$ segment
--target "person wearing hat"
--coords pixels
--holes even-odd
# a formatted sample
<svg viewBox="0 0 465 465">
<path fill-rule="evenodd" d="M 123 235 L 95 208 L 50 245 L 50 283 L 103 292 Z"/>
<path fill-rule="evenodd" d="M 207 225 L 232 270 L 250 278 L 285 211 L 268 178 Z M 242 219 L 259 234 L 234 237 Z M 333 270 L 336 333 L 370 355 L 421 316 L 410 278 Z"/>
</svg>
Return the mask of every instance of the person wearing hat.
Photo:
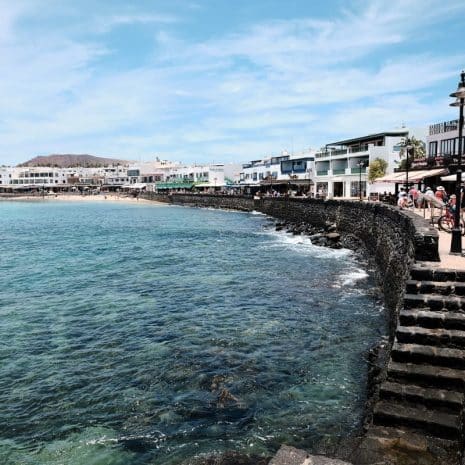
<svg viewBox="0 0 465 465">
<path fill-rule="evenodd" d="M 447 194 L 443 186 L 438 186 L 436 191 L 435 194 L 436 199 L 438 199 L 439 200 L 445 204 L 447 203 Z"/>
</svg>

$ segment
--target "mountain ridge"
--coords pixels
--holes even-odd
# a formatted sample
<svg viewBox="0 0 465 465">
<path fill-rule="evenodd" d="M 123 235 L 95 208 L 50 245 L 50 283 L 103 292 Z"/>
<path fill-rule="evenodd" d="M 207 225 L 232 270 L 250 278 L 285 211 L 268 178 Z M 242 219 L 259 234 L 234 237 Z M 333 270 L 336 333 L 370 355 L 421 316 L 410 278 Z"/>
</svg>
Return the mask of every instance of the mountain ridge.
<svg viewBox="0 0 465 465">
<path fill-rule="evenodd" d="M 121 159 L 93 156 L 95 155 L 83 154 L 52 154 L 47 156 L 37 156 L 25 162 L 18 165 L 20 167 L 44 167 L 46 166 L 63 168 L 80 167 L 101 167 L 114 164 L 128 164 L 130 161 Z"/>
</svg>

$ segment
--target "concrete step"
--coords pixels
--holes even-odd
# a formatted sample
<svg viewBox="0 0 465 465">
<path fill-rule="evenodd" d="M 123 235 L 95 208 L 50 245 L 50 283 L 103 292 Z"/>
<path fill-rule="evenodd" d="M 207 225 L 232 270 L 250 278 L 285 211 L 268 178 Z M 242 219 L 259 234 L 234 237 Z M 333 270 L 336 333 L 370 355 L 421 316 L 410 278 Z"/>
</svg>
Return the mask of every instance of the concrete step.
<svg viewBox="0 0 465 465">
<path fill-rule="evenodd" d="M 406 281 L 406 293 L 411 294 L 428 294 L 451 295 L 465 296 L 465 282 L 443 281 L 445 282 L 433 281 L 420 281 L 411 279 Z"/>
<path fill-rule="evenodd" d="M 445 347 L 454 348 L 465 348 L 465 331 L 452 329 L 434 328 L 425 328 L 417 326 L 398 326 L 396 330 L 396 338 L 398 342 L 403 343 Z"/>
<path fill-rule="evenodd" d="M 457 439 L 461 437 L 461 418 L 460 414 L 456 414 L 446 413 L 435 410 L 431 410 L 422 406 L 418 407 L 409 403 L 401 403 L 385 401 L 381 401 L 375 404 L 373 421 L 374 425 L 394 426 L 400 427 L 404 426 L 418 430 L 424 431 L 437 437 L 448 439 Z"/>
<path fill-rule="evenodd" d="M 465 297 L 453 296 L 445 296 L 434 294 L 404 294 L 404 308 L 409 309 L 418 308 L 416 309 L 424 308 L 428 308 L 432 310 L 443 310 L 460 311 L 465 312 Z"/>
<path fill-rule="evenodd" d="M 465 271 L 463 271 L 452 269 L 439 268 L 435 269 L 428 268 L 424 268 L 420 265 L 416 264 L 412 266 L 410 271 L 411 275 L 411 279 L 422 281 L 439 281 L 443 282 L 447 281 L 458 282 L 465 282 Z"/>
<path fill-rule="evenodd" d="M 403 402 L 409 402 L 426 406 L 430 408 L 435 408 L 442 411 L 457 412 L 461 411 L 464 400 L 464 393 L 439 389 L 427 388 L 411 384 L 402 384 L 388 381 L 384 381 L 380 387 L 380 400 L 395 400 Z"/>
<path fill-rule="evenodd" d="M 404 309 L 400 311 L 399 317 L 399 321 L 402 326 L 420 326 L 426 328 L 437 328 L 465 330 L 465 313 L 432 311 L 428 310 L 408 309 Z"/>
<path fill-rule="evenodd" d="M 427 364 L 452 368 L 465 369 L 465 350 L 446 347 L 441 347 L 418 344 L 405 344 L 395 341 L 392 348 L 391 357 L 395 362 L 401 362 L 421 364 Z"/>
<path fill-rule="evenodd" d="M 388 381 L 407 384 L 412 384 L 423 387 L 430 388 L 436 388 L 450 390 L 457 390 L 462 391 L 465 386 L 465 370 L 455 369 L 457 368 L 440 367 L 429 365 L 425 365 L 410 363 L 396 362 L 391 360 L 388 365 L 387 371 Z"/>
</svg>

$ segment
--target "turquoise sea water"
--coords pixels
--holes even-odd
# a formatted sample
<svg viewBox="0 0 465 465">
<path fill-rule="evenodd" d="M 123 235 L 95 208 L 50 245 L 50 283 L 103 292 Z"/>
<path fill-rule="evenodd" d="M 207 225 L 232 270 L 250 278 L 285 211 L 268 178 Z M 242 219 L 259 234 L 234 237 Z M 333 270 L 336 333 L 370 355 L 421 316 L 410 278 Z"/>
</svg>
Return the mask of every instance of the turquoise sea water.
<svg viewBox="0 0 465 465">
<path fill-rule="evenodd" d="M 0 202 L 1 246 L 0 335 L 0 464 L 104 465 L 179 464 L 193 456 L 229 450 L 266 455 L 274 453 L 282 442 L 311 449 L 318 443 L 349 434 L 360 423 L 366 376 L 365 352 L 386 329 L 382 308 L 371 293 L 373 283 L 349 251 L 314 247 L 304 238 L 274 232 L 269 219 L 261 215 L 143 204 L 95 203 Z"/>
</svg>

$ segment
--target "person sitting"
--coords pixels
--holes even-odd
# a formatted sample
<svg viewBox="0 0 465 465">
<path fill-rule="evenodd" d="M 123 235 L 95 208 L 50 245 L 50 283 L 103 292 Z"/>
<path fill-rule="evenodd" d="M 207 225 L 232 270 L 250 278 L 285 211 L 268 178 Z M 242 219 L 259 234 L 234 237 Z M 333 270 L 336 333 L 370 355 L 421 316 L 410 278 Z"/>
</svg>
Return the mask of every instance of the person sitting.
<svg viewBox="0 0 465 465">
<path fill-rule="evenodd" d="M 408 199 L 407 195 L 405 191 L 401 191 L 399 194 L 397 205 L 400 209 L 403 209 L 408 207 Z"/>
</svg>

